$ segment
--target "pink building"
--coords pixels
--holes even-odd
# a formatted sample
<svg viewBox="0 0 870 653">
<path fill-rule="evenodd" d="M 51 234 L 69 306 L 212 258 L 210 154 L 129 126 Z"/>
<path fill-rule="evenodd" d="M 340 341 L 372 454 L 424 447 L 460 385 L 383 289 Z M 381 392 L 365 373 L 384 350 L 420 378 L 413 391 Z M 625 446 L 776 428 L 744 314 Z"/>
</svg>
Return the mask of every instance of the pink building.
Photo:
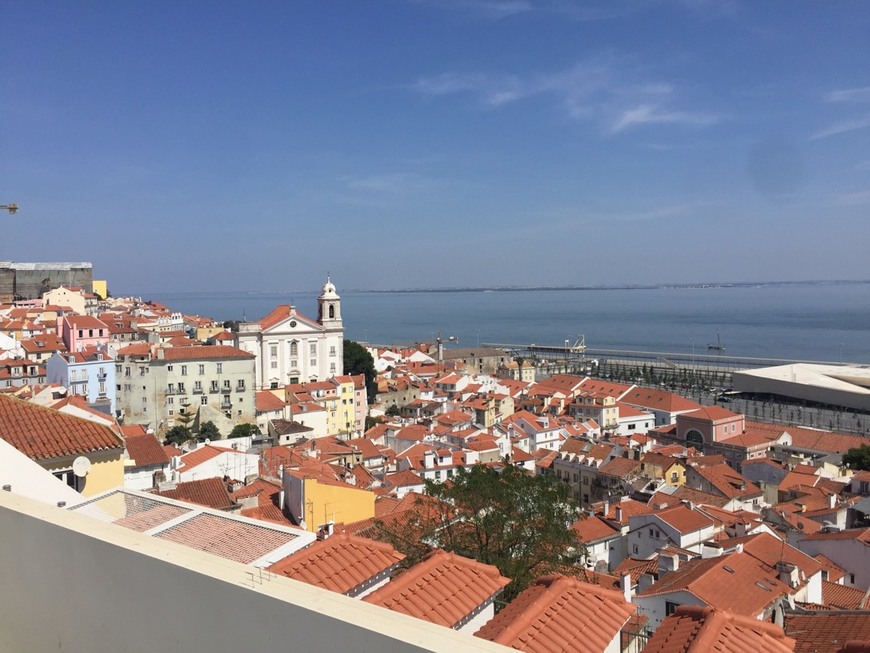
<svg viewBox="0 0 870 653">
<path fill-rule="evenodd" d="M 69 352 L 76 352 L 81 351 L 86 347 L 95 347 L 108 345 L 110 338 L 109 328 L 106 324 L 95 317 L 87 315 L 66 315 L 59 319 L 59 329 L 61 337 Z"/>
<path fill-rule="evenodd" d="M 707 406 L 691 412 L 678 415 L 676 421 L 676 432 L 679 440 L 685 442 L 686 446 L 692 446 L 702 451 L 706 451 L 705 446 L 731 438 L 745 430 L 745 420 L 744 415 L 730 411 L 719 406 Z"/>
</svg>

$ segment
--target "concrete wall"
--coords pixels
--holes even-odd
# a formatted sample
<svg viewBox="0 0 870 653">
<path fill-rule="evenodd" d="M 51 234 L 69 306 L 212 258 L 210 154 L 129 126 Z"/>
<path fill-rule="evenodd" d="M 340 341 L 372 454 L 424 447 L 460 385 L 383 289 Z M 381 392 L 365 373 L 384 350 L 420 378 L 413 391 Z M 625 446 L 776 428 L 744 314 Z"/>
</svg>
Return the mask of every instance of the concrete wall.
<svg viewBox="0 0 870 653">
<path fill-rule="evenodd" d="M 0 530 L 3 534 L 0 564 L 0 651 L 128 652 L 132 653 L 208 651 L 213 653 L 247 651 L 377 651 L 381 653 L 412 651 L 507 651 L 503 647 L 333 593 L 235 563 L 4 492 L 0 491 Z"/>
</svg>

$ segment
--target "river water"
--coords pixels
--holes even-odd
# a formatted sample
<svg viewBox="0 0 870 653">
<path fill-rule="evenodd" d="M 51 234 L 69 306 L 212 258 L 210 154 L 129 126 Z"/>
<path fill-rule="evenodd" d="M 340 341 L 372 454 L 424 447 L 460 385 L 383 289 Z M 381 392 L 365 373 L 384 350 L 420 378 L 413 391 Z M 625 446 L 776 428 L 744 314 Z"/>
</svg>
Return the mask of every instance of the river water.
<svg viewBox="0 0 870 653">
<path fill-rule="evenodd" d="M 708 354 L 708 345 L 720 339 L 728 355 L 870 364 L 870 283 L 808 283 L 750 286 L 686 288 L 383 292 L 338 290 L 342 298 L 342 311 L 347 338 L 382 344 L 432 341 L 437 335 L 458 337 L 462 347 L 490 343 L 563 345 L 585 335 L 586 347 Z M 279 304 L 293 303 L 301 313 L 316 318 L 318 291 L 290 293 L 156 293 L 143 298 L 162 302 L 174 309 L 221 319 L 259 319 Z"/>
</svg>

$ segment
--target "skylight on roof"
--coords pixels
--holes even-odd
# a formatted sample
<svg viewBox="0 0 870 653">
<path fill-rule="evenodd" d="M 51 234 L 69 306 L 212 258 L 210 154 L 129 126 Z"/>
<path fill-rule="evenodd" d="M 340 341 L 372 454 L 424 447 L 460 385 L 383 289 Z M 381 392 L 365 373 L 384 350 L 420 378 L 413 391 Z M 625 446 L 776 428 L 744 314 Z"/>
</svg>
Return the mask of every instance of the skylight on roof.
<svg viewBox="0 0 870 653">
<path fill-rule="evenodd" d="M 726 565 L 722 568 L 726 571 L 733 574 L 734 573 L 735 573 L 734 569 Z"/>
<path fill-rule="evenodd" d="M 771 589 L 767 587 L 767 586 L 760 582 L 756 582 L 755 585 L 764 590 L 768 592 L 771 592 Z"/>
</svg>

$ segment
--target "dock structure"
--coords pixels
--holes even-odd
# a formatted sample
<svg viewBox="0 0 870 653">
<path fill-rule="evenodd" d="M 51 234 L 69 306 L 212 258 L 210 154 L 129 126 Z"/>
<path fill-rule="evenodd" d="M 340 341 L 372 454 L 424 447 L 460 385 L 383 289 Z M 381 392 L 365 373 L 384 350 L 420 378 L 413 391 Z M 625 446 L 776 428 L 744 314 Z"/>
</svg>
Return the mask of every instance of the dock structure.
<svg viewBox="0 0 870 653">
<path fill-rule="evenodd" d="M 599 348 L 588 348 L 584 337 L 580 336 L 572 345 L 570 339 L 559 345 L 489 343 L 484 346 L 503 350 L 515 358 L 520 357 L 531 362 L 543 370 L 560 369 L 566 372 L 583 373 L 595 367 L 601 368 L 610 366 L 645 367 L 664 372 L 695 371 L 702 373 L 722 373 L 729 374 L 736 371 L 797 363 L 819 363 L 824 361 L 737 356 L 727 354 L 722 351 L 680 352 L 668 352 Z"/>
</svg>

